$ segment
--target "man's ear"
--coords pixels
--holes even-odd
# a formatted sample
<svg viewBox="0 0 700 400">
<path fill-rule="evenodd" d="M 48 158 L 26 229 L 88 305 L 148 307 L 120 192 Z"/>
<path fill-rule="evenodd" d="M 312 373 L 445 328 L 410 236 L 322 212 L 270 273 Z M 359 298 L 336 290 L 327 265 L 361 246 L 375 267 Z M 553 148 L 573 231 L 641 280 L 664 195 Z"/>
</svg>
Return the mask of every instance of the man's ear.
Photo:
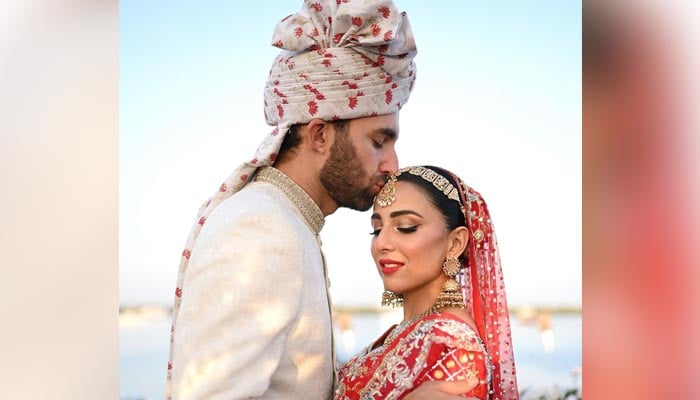
<svg viewBox="0 0 700 400">
<path fill-rule="evenodd" d="M 304 133 L 307 144 L 311 150 L 323 154 L 330 151 L 330 149 L 334 141 L 334 136 L 335 132 L 332 124 L 321 119 L 312 119 L 307 125 Z"/>
</svg>

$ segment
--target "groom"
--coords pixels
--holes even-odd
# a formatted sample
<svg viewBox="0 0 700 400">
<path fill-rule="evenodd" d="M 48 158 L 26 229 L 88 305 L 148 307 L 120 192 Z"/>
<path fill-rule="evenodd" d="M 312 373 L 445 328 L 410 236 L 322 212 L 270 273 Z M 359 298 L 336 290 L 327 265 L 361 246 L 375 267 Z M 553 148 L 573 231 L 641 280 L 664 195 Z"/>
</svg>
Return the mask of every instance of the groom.
<svg viewBox="0 0 700 400">
<path fill-rule="evenodd" d="M 399 110 L 408 100 L 415 78 L 415 43 L 407 18 L 390 0 L 363 1 L 307 0 L 299 13 L 287 17 L 277 24 L 272 43 L 283 50 L 273 63 L 265 89 L 265 116 L 273 131 L 266 136 L 254 157 L 237 168 L 201 210 L 182 255 L 175 297 L 167 387 L 169 399 L 330 399 L 335 385 L 335 358 L 326 267 L 319 243 L 324 218 L 340 207 L 367 210 L 388 176 L 399 168 L 394 146 L 399 134 Z M 467 392 L 476 382 L 444 383 L 428 382 L 405 398 L 410 400 L 460 398 L 449 394 Z"/>
</svg>

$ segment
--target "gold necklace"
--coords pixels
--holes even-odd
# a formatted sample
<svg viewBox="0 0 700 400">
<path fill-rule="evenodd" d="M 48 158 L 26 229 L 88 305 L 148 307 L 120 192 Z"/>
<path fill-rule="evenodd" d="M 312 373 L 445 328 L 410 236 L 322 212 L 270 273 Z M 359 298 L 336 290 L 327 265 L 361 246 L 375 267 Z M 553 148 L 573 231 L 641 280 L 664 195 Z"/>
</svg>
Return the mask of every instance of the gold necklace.
<svg viewBox="0 0 700 400">
<path fill-rule="evenodd" d="M 385 345 L 392 342 L 392 341 L 410 326 L 417 321 L 427 316 L 436 312 L 439 308 L 433 305 L 431 308 L 424 312 L 408 320 L 400 322 L 390 333 L 386 338 L 383 343 Z"/>
</svg>

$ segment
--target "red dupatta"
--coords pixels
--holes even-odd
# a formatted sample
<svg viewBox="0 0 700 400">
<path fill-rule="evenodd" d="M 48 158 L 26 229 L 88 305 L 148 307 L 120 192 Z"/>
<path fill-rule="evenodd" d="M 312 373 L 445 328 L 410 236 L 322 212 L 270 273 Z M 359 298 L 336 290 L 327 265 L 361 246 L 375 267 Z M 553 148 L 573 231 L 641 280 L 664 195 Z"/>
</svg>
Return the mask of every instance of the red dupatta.
<svg viewBox="0 0 700 400">
<path fill-rule="evenodd" d="M 457 182 L 462 204 L 465 205 L 465 218 L 470 237 L 466 257 L 462 259 L 463 269 L 461 284 L 467 310 L 471 313 L 490 358 L 491 364 L 491 391 L 488 399 L 511 400 L 519 399 L 512 345 L 511 331 L 503 275 L 494 227 L 485 201 L 477 191 L 466 185 L 457 176 L 453 175 Z"/>
</svg>

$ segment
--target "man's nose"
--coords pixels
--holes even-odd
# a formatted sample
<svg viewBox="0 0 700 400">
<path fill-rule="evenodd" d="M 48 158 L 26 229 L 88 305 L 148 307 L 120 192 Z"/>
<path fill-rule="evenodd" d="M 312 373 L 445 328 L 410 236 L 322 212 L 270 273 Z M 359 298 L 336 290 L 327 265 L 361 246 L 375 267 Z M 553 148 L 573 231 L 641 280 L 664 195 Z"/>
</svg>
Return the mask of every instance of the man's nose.
<svg viewBox="0 0 700 400">
<path fill-rule="evenodd" d="M 398 158 L 395 150 L 392 145 L 391 149 L 386 152 L 381 161 L 379 167 L 379 172 L 386 175 L 390 175 L 395 173 L 398 169 Z"/>
</svg>

